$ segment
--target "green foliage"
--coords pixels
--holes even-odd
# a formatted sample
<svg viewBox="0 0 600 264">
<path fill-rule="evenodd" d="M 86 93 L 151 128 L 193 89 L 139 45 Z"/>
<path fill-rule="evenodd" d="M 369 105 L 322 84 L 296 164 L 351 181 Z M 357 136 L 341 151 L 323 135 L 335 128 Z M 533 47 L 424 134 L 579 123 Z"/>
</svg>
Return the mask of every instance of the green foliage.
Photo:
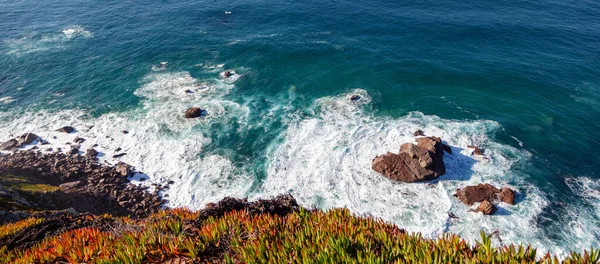
<svg viewBox="0 0 600 264">
<path fill-rule="evenodd" d="M 395 226 L 378 219 L 355 217 L 346 209 L 337 209 L 326 212 L 302 210 L 283 216 L 265 214 L 252 215 L 245 211 L 234 211 L 217 218 L 211 217 L 199 222 L 197 213 L 181 209 L 160 212 L 140 221 L 123 218 L 117 219 L 121 224 L 120 229 L 104 231 L 92 227 L 73 230 L 47 239 L 31 248 L 15 250 L 0 249 L 0 263 L 50 263 L 59 262 L 82 263 L 156 263 L 176 258 L 197 262 L 242 263 L 550 263 L 560 263 L 556 257 L 549 254 L 538 258 L 536 249 L 521 245 L 517 246 L 511 245 L 498 248 L 493 248 L 491 236 L 481 233 L 481 239 L 473 247 L 456 235 L 447 234 L 437 239 L 425 239 L 419 233 L 409 234 Z M 564 259 L 564 263 L 599 263 L 600 254 L 599 250 L 591 249 L 580 253 L 572 253 Z M 4 232 L 14 232 L 42 220 L 26 220 L 9 226 L 0 227 Z"/>
</svg>

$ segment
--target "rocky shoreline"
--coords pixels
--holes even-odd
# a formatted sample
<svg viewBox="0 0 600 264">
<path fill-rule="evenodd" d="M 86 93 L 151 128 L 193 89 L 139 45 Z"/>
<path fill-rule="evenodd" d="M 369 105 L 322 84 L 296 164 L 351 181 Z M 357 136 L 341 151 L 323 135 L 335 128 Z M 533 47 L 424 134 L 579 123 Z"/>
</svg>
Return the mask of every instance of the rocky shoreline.
<svg viewBox="0 0 600 264">
<path fill-rule="evenodd" d="M 26 150 L 11 153 L 0 157 L 0 198 L 10 202 L 0 204 L 0 213 L 5 222 L 15 221 L 43 211 L 68 209 L 73 212 L 82 213 L 89 213 L 98 215 L 107 214 L 118 216 L 128 215 L 135 218 L 142 217 L 157 212 L 165 202 L 158 193 L 169 186 L 154 185 L 150 188 L 129 183 L 129 177 L 136 173 L 134 168 L 124 163 L 119 163 L 114 166 L 99 163 L 92 155 L 67 154 L 59 152 L 43 153 L 37 150 Z M 28 188 L 18 188 L 24 186 Z"/>
</svg>

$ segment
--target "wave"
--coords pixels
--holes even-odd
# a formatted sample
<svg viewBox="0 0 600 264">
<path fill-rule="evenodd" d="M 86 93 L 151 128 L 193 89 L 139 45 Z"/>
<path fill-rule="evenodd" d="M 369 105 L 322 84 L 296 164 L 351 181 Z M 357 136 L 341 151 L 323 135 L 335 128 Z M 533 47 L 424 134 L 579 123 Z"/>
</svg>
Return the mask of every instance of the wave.
<svg viewBox="0 0 600 264">
<path fill-rule="evenodd" d="M 19 38 L 6 40 L 4 41 L 9 49 L 7 53 L 9 55 L 16 55 L 18 56 L 26 54 L 47 51 L 47 50 L 64 48 L 66 43 L 72 39 L 81 38 L 88 38 L 93 37 L 93 33 L 78 25 L 74 25 L 65 28 L 59 32 L 40 34 L 36 32 L 28 34 Z"/>
</svg>

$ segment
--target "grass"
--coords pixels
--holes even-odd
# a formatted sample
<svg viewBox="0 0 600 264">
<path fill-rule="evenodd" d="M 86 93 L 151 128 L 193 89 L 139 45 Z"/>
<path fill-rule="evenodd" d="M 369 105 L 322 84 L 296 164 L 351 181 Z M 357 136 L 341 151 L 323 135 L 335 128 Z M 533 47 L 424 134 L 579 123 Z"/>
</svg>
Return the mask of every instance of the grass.
<svg viewBox="0 0 600 264">
<path fill-rule="evenodd" d="M 222 216 L 199 219 L 199 213 L 181 209 L 175 209 L 160 212 L 141 220 L 133 220 L 126 218 L 117 218 L 121 225 L 111 230 L 102 230 L 96 227 L 86 227 L 73 230 L 48 238 L 28 248 L 14 249 L 0 248 L 0 263 L 53 263 L 57 262 L 84 263 L 156 263 L 171 259 L 180 258 L 193 262 L 242 263 L 461 263 L 560 263 L 557 258 L 548 254 L 536 260 L 537 249 L 522 245 L 493 248 L 490 236 L 482 233 L 481 240 L 472 246 L 458 236 L 449 234 L 434 240 L 422 238 L 420 234 L 409 234 L 396 226 L 376 219 L 355 217 L 346 209 L 335 209 L 327 212 L 302 209 L 284 216 L 265 214 L 251 214 L 245 210 L 229 212 Z M 597 250 L 591 249 L 582 253 L 574 252 L 564 259 L 564 263 L 598 263 L 600 255 Z M 42 223 L 42 219 L 28 219 L 17 223 L 0 227 L 0 234 L 13 234 L 20 229 Z"/>
<path fill-rule="evenodd" d="M 60 188 L 57 186 L 42 182 L 36 181 L 35 179 L 23 176 L 17 176 L 9 174 L 2 174 L 0 177 L 0 185 L 14 189 L 23 192 L 33 193 L 38 192 L 50 192 L 55 191 Z"/>
</svg>

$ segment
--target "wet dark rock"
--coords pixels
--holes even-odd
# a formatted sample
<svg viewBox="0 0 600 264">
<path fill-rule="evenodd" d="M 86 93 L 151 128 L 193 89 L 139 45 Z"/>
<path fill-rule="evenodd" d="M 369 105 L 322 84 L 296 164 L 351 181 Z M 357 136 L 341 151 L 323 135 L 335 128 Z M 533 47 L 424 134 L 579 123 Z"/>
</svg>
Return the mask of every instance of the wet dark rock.
<svg viewBox="0 0 600 264">
<path fill-rule="evenodd" d="M 84 138 L 77 137 L 73 140 L 73 142 L 80 144 L 86 141 L 85 140 Z"/>
<path fill-rule="evenodd" d="M 198 107 L 193 107 L 186 110 L 184 116 L 186 118 L 196 118 L 201 116 L 202 114 L 202 109 Z"/>
<path fill-rule="evenodd" d="M 98 153 L 95 149 L 91 148 L 86 150 L 86 157 L 94 159 L 92 158 L 95 158 L 98 154 Z"/>
<path fill-rule="evenodd" d="M 225 71 L 223 74 L 224 77 L 227 78 L 231 77 L 233 74 L 229 71 Z"/>
<path fill-rule="evenodd" d="M 413 134 L 415 137 L 420 136 L 425 136 L 425 135 L 423 131 L 419 129 L 420 130 L 415 131 Z"/>
<path fill-rule="evenodd" d="M 128 153 L 121 153 L 113 155 L 113 158 L 119 158 L 126 155 Z"/>
<path fill-rule="evenodd" d="M 69 126 L 65 126 L 63 127 L 58 129 L 55 131 L 66 133 L 71 133 L 75 131 L 75 129 L 73 127 Z"/>
<path fill-rule="evenodd" d="M 15 139 L 11 139 L 1 144 L 0 145 L 0 149 L 3 150 L 11 150 L 20 146 L 19 142 Z"/>
<path fill-rule="evenodd" d="M 123 130 L 122 132 L 123 134 L 127 134 L 130 132 L 126 130 Z"/>
<path fill-rule="evenodd" d="M 115 166 L 116 173 L 117 172 L 122 176 L 126 177 L 130 175 L 132 171 L 132 167 L 126 163 L 120 162 Z"/>
<path fill-rule="evenodd" d="M 188 90 L 183 91 L 187 94 L 190 94 L 194 92 L 192 91 L 188 89 Z"/>
<path fill-rule="evenodd" d="M 357 95 L 352 95 L 350 98 L 351 101 L 357 101 L 361 99 L 361 96 Z"/>
<path fill-rule="evenodd" d="M 34 141 L 40 137 L 32 133 L 27 133 L 22 135 L 18 138 L 18 141 L 21 146 L 24 145 L 30 144 Z"/>
</svg>

